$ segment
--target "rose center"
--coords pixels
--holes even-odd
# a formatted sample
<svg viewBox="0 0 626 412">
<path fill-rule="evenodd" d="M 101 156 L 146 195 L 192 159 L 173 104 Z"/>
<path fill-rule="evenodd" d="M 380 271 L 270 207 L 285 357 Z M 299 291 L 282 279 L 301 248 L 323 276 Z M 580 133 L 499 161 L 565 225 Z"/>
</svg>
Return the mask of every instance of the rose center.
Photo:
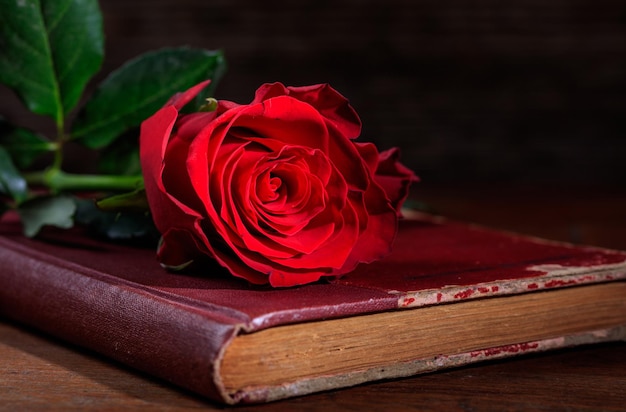
<svg viewBox="0 0 626 412">
<path fill-rule="evenodd" d="M 265 203 L 274 201 L 278 199 L 280 195 L 280 190 L 282 186 L 282 179 L 270 172 L 265 178 L 266 180 L 265 184 L 261 184 L 259 188 L 259 200 Z"/>
</svg>

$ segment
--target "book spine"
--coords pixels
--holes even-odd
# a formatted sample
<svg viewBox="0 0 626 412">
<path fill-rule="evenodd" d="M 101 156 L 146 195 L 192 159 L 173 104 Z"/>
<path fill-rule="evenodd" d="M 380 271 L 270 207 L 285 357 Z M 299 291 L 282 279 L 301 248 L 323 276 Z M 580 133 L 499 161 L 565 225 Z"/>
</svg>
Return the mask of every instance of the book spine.
<svg viewBox="0 0 626 412">
<path fill-rule="evenodd" d="M 225 318 L 212 318 L 210 314 L 133 289 L 132 285 L 102 280 L 103 276 L 92 273 L 90 269 L 69 265 L 48 255 L 38 255 L 0 236 L 0 314 L 39 329 L 64 340 L 92 350 L 128 365 L 213 399 L 232 403 L 220 388 L 220 380 L 216 364 L 224 349 L 237 332 L 237 326 Z"/>
</svg>

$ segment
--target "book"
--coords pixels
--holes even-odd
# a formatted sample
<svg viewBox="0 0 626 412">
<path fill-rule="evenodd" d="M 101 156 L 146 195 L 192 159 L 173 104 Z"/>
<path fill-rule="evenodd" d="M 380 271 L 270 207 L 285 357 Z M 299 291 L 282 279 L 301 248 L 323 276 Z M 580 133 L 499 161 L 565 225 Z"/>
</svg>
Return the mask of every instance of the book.
<svg viewBox="0 0 626 412">
<path fill-rule="evenodd" d="M 0 314 L 92 350 L 210 398 L 228 404 L 265 402 L 382 379 L 403 377 L 471 363 L 585 344 L 626 339 L 626 252 L 554 242 L 424 215 L 402 221 L 392 254 L 379 262 L 361 266 L 342 278 L 284 290 L 252 285 L 228 275 L 217 266 L 208 269 L 212 275 L 167 273 L 156 263 L 154 250 L 100 241 L 75 230 L 45 230 L 37 240 L 22 237 L 20 223 L 9 215 L 0 224 Z"/>
</svg>

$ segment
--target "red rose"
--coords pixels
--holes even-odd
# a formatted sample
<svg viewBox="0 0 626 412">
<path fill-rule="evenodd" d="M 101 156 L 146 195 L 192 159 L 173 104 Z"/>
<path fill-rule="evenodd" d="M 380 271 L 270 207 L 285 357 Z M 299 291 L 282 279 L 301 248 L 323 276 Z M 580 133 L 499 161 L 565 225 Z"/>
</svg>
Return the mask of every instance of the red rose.
<svg viewBox="0 0 626 412">
<path fill-rule="evenodd" d="M 371 262 L 388 254 L 396 232 L 400 206 L 407 194 L 410 182 L 416 179 L 411 171 L 397 162 L 397 150 L 379 153 L 373 144 L 353 142 L 361 130 L 360 120 L 346 99 L 328 85 L 301 87 L 286 87 L 279 83 L 262 85 L 249 105 L 219 100 L 216 111 L 182 114 L 178 112 L 209 83 L 204 82 L 174 97 L 160 110 L 142 124 L 140 147 L 146 191 L 154 221 L 162 236 L 157 258 L 168 268 L 180 268 L 202 255 L 213 257 L 233 274 L 256 284 L 269 283 L 273 286 L 289 286 L 313 282 L 324 276 L 337 276 L 352 271 L 359 262 Z"/>
</svg>

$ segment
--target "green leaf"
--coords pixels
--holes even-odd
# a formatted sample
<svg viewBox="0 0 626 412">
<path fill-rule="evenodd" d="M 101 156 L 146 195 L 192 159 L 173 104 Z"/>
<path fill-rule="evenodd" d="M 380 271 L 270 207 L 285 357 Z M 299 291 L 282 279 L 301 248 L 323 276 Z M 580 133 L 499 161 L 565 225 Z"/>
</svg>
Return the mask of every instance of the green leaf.
<svg viewBox="0 0 626 412">
<path fill-rule="evenodd" d="M 104 50 L 102 26 L 102 19 L 97 0 L 0 0 L 0 82 L 4 83 L 15 90 L 29 109 L 35 113 L 52 116 L 58 125 L 62 125 L 65 115 L 77 104 L 88 81 L 98 70 L 103 60 Z"/>
<path fill-rule="evenodd" d="M 72 228 L 74 223 L 73 218 L 76 208 L 76 203 L 71 197 L 64 195 L 50 196 L 33 198 L 20 205 L 18 212 L 23 224 L 24 234 L 28 237 L 33 237 L 45 226 L 50 225 L 65 229 Z"/>
<path fill-rule="evenodd" d="M 145 213 L 129 212 L 109 212 L 99 209 L 93 201 L 81 199 L 77 201 L 78 205 L 76 215 L 76 222 L 87 227 L 92 233 L 110 240 L 122 240 L 127 241 L 131 240 L 154 244 L 160 236 L 149 214 Z"/>
<path fill-rule="evenodd" d="M 15 126 L 8 123 L 4 119 L 0 118 L 0 145 L 4 147 L 9 153 L 18 168 L 23 169 L 29 167 L 41 154 L 55 150 L 56 144 L 47 140 L 46 138 L 30 130 Z"/>
<path fill-rule="evenodd" d="M 141 122 L 150 116 L 166 103 L 171 96 L 209 78 L 213 79 L 213 88 L 225 70 L 225 61 L 222 52 L 188 48 L 177 48 L 175 49 L 164 49 L 144 54 L 130 61 L 109 75 L 99 86 L 78 116 L 72 131 L 72 137 L 91 148 L 101 148 L 108 145 L 128 129 L 139 126 Z"/>
<path fill-rule="evenodd" d="M 145 190 L 146 189 L 142 187 L 134 191 L 107 197 L 96 202 L 96 205 L 100 210 L 110 212 L 136 212 L 145 213 L 149 212 L 149 206 Z"/>
<path fill-rule="evenodd" d="M 0 148 L 0 193 L 11 196 L 18 203 L 24 200 L 27 195 L 27 185 L 25 180 L 15 167 L 9 154 L 1 145 Z"/>
</svg>

